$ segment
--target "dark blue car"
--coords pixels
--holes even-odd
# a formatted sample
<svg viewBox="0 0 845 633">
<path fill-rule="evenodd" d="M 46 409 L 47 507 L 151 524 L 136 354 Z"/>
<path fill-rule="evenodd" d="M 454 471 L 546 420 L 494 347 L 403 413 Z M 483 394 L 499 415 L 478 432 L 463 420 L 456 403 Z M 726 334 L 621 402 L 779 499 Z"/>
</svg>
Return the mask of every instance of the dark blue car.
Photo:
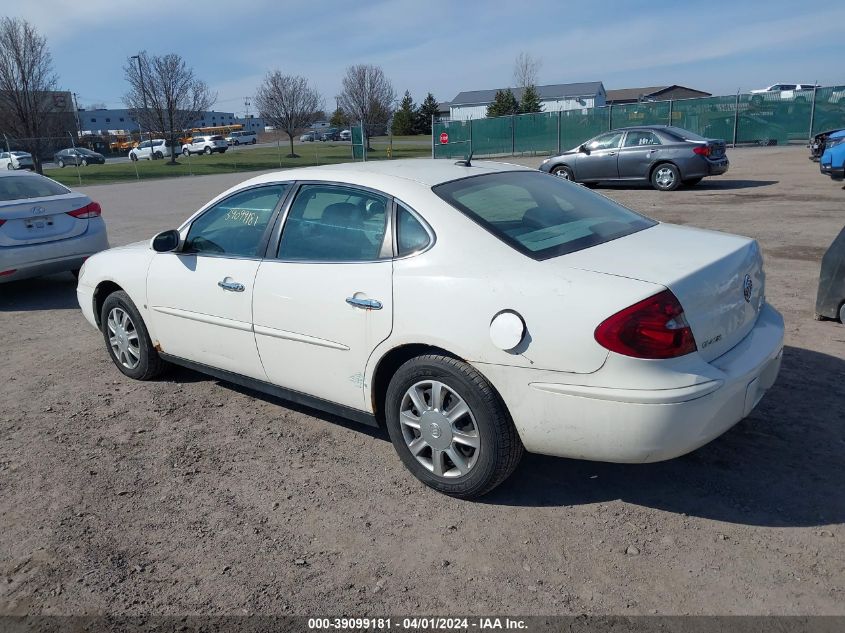
<svg viewBox="0 0 845 633">
<path fill-rule="evenodd" d="M 822 174 L 828 175 L 835 180 L 842 180 L 845 176 L 845 129 L 831 134 L 827 138 L 825 150 L 820 159 L 820 170 Z"/>
</svg>

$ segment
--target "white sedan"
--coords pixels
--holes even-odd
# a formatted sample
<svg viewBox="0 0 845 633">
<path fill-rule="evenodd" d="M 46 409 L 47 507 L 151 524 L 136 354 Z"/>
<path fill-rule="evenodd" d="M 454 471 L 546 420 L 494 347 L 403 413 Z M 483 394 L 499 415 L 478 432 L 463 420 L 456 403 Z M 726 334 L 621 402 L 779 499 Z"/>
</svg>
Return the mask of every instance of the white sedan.
<svg viewBox="0 0 845 633">
<path fill-rule="evenodd" d="M 171 363 L 370 424 L 383 424 L 406 468 L 427 485 L 453 496 L 473 497 L 491 490 L 514 470 L 524 450 L 558 456 L 618 462 L 652 462 L 680 456 L 708 442 L 748 415 L 777 377 L 781 361 L 784 329 L 781 315 L 765 302 L 762 256 L 753 239 L 655 222 L 587 189 L 537 171 L 499 163 L 454 164 L 446 161 L 402 160 L 307 168 L 261 175 L 220 194 L 176 229 L 160 233 L 150 241 L 113 249 L 88 259 L 79 279 L 78 300 L 86 319 L 101 332 L 116 368 L 134 379 L 152 379 Z"/>
</svg>

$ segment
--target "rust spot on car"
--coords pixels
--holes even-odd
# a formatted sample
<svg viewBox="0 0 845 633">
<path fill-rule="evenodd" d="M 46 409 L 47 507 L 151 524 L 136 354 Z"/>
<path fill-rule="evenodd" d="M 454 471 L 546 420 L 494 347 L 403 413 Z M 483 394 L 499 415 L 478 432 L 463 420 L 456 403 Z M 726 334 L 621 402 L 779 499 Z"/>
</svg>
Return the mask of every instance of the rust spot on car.
<svg viewBox="0 0 845 633">
<path fill-rule="evenodd" d="M 154 349 L 158 352 L 162 352 L 162 349 L 160 344 L 157 340 L 154 344 Z"/>
</svg>

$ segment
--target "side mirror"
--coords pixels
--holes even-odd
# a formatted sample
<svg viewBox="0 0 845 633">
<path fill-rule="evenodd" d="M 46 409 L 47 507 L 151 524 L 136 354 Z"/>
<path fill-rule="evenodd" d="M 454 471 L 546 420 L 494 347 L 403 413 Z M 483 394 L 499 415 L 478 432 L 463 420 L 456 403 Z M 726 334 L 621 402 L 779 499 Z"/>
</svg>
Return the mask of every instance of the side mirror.
<svg viewBox="0 0 845 633">
<path fill-rule="evenodd" d="M 174 229 L 162 232 L 153 237 L 151 241 L 151 248 L 155 251 L 160 253 L 173 251 L 178 248 L 181 238 L 180 233 Z"/>
<path fill-rule="evenodd" d="M 586 144 L 582 144 L 579 148 L 579 152 L 584 153 L 588 155 L 590 154 L 590 151 Z"/>
</svg>

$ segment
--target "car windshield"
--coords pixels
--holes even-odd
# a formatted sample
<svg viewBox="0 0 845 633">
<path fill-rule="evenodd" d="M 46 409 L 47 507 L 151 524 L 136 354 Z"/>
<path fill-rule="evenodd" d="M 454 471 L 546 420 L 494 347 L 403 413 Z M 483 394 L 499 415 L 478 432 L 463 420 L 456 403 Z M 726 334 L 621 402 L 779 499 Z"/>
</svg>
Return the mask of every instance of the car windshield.
<svg viewBox="0 0 845 633">
<path fill-rule="evenodd" d="M 51 179 L 38 175 L 16 175 L 0 177 L 0 201 L 7 201 L 67 194 L 71 191 Z"/>
<path fill-rule="evenodd" d="M 534 259 L 541 260 L 577 251 L 610 241 L 653 226 L 655 222 L 583 187 L 540 172 L 526 171 L 515 171 L 474 176 L 434 186 L 433 191 L 445 201 L 469 217 L 498 238 L 518 251 Z"/>
<path fill-rule="evenodd" d="M 672 126 L 667 126 L 664 130 L 681 139 L 691 141 L 706 141 L 706 138 L 694 133 L 684 129 Z"/>
</svg>

